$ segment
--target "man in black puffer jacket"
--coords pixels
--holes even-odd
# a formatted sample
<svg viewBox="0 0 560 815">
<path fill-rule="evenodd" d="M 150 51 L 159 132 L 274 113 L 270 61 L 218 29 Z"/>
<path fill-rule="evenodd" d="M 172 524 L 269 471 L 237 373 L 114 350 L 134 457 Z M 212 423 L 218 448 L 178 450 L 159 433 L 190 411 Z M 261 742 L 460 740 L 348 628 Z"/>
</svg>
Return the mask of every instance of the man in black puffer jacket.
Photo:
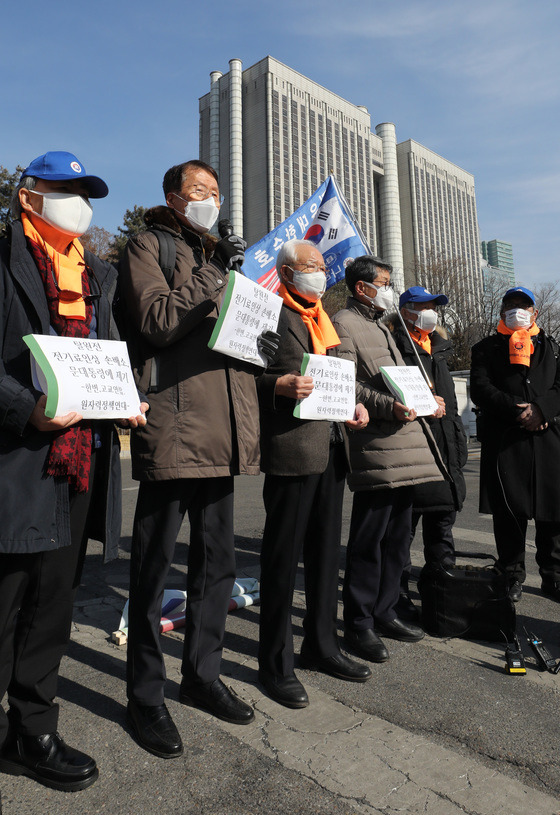
<svg viewBox="0 0 560 815">
<path fill-rule="evenodd" d="M 454 385 L 449 369 L 448 361 L 452 352 L 452 343 L 436 331 L 437 314 L 433 306 L 444 305 L 449 301 L 445 294 L 434 295 L 421 286 L 408 288 L 399 298 L 400 310 L 408 329 L 408 337 L 400 324 L 394 333 L 394 339 L 407 365 L 419 365 L 412 344 L 413 343 L 435 392 L 445 400 L 446 412 L 441 418 L 427 417 L 427 421 L 452 480 L 414 486 L 413 501 L 412 539 L 421 516 L 425 559 L 426 563 L 454 564 L 455 559 L 452 529 L 456 519 L 457 512 L 461 510 L 466 493 L 466 485 L 462 470 L 467 460 L 467 443 L 465 431 L 458 411 Z M 399 610 L 401 615 L 406 608 L 409 614 L 416 614 L 408 595 L 408 583 L 411 567 L 410 559 L 403 572 Z"/>
</svg>

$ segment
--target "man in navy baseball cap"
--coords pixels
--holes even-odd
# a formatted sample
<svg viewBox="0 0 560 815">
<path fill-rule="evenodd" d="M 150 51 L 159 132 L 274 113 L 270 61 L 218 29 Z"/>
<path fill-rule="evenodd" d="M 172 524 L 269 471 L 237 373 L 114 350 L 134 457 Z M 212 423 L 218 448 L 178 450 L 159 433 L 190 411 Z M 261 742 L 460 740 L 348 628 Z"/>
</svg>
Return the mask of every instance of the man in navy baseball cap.
<svg viewBox="0 0 560 815">
<path fill-rule="evenodd" d="M 448 297 L 443 294 L 439 294 L 435 295 L 431 293 L 426 289 L 420 286 L 412 286 L 400 295 L 399 302 L 399 308 L 401 308 L 407 303 L 422 303 L 432 301 L 434 305 L 446 305 L 448 302 Z"/>
<path fill-rule="evenodd" d="M 521 286 L 517 286 L 509 289 L 506 291 L 503 297 L 503 302 L 512 298 L 521 297 L 527 298 L 531 303 L 534 307 L 536 301 L 533 292 L 526 288 Z"/>
<path fill-rule="evenodd" d="M 79 239 L 91 223 L 92 207 L 88 198 L 107 196 L 107 187 L 101 179 L 87 175 L 83 166 L 71 153 L 49 152 L 30 163 L 12 196 L 10 221 L 0 244 L 0 395 L 0 527 L 0 773 L 26 776 L 53 789 L 71 792 L 86 789 L 99 778 L 95 759 L 65 742 L 58 730 L 59 706 L 55 701 L 60 664 L 70 637 L 74 601 L 90 536 L 103 542 L 106 561 L 117 556 L 120 533 L 121 504 L 119 444 L 112 420 L 96 420 L 94 429 L 76 410 L 52 417 L 45 414 L 47 395 L 39 392 L 31 374 L 31 353 L 23 338 L 30 334 L 57 335 L 62 349 L 87 340 L 116 340 L 111 306 L 118 271 L 86 249 Z M 128 423 L 135 427 L 144 422 L 145 403 Z"/>
<path fill-rule="evenodd" d="M 22 174 L 21 179 L 28 176 L 48 181 L 56 181 L 79 180 L 86 186 L 90 198 L 102 198 L 108 196 L 108 188 L 106 183 L 99 177 L 87 174 L 84 166 L 72 153 L 61 151 L 50 151 L 34 159 Z"/>
</svg>

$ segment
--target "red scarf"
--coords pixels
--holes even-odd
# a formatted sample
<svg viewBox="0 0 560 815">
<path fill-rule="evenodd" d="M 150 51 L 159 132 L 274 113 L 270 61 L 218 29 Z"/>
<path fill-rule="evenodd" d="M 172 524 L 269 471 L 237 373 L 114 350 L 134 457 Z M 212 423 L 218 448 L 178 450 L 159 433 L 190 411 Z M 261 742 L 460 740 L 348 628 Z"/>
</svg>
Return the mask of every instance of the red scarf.
<svg viewBox="0 0 560 815">
<path fill-rule="evenodd" d="M 66 476 L 71 487 L 77 492 L 83 493 L 88 491 L 91 460 L 92 438 L 91 426 L 81 423 L 55 432 L 51 444 L 47 464 L 47 474 L 53 476 Z M 51 324 L 59 336 L 88 337 L 94 308 L 88 298 L 90 292 L 88 275 L 85 263 L 82 273 L 82 290 L 85 303 L 85 319 L 68 319 L 59 313 L 59 293 L 56 286 L 53 265 L 48 252 L 40 245 L 28 237 L 28 245 L 35 262 L 43 283 L 49 310 Z"/>
<path fill-rule="evenodd" d="M 340 344 L 340 340 L 333 325 L 323 308 L 320 300 L 314 305 L 307 308 L 298 303 L 283 283 L 278 289 L 278 293 L 282 298 L 285 304 L 295 311 L 299 313 L 311 337 L 314 354 L 324 355 L 327 349 Z"/>
</svg>

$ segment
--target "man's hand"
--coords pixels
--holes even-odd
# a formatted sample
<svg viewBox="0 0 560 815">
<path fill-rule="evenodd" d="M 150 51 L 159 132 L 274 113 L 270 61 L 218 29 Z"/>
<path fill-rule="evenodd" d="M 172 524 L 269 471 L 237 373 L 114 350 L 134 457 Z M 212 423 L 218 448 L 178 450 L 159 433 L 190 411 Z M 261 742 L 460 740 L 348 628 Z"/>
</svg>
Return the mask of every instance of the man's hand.
<svg viewBox="0 0 560 815">
<path fill-rule="evenodd" d="M 434 395 L 434 397 L 438 405 L 437 410 L 431 415 L 435 418 L 441 418 L 446 415 L 446 408 L 444 399 L 440 396 Z"/>
<path fill-rule="evenodd" d="M 294 399 L 302 399 L 308 397 L 311 393 L 313 389 L 313 379 L 309 376 L 302 376 L 296 371 L 280 376 L 276 381 L 275 390 L 276 395 L 283 396 Z"/>
<path fill-rule="evenodd" d="M 81 421 L 83 417 L 76 412 L 70 412 L 62 416 L 56 416 L 52 418 L 45 417 L 45 409 L 47 401 L 47 397 L 43 394 L 38 399 L 29 419 L 29 423 L 41 432 L 57 431 L 73 425 Z"/>
<path fill-rule="evenodd" d="M 395 400 L 393 404 L 393 414 L 396 420 L 402 422 L 412 422 L 417 418 L 417 414 L 415 410 Z"/>
<path fill-rule="evenodd" d="M 354 416 L 352 420 L 347 420 L 345 423 L 347 427 L 356 430 L 363 429 L 369 422 L 369 414 L 366 408 L 363 404 L 359 403 L 355 406 Z"/>
<path fill-rule="evenodd" d="M 212 259 L 218 261 L 227 272 L 231 269 L 234 263 L 242 264 L 244 260 L 245 250 L 247 243 L 241 238 L 231 234 L 229 237 L 222 238 L 215 246 Z"/>
<path fill-rule="evenodd" d="M 545 430 L 548 426 L 540 409 L 535 403 L 518 403 L 517 407 L 522 409 L 522 413 L 517 418 L 517 422 L 525 429 L 532 432 Z"/>
<path fill-rule="evenodd" d="M 116 424 L 123 428 L 132 428 L 132 429 L 145 426 L 147 424 L 147 420 L 145 414 L 149 408 L 148 404 L 144 402 L 140 404 L 140 415 L 126 419 L 117 420 Z"/>
</svg>

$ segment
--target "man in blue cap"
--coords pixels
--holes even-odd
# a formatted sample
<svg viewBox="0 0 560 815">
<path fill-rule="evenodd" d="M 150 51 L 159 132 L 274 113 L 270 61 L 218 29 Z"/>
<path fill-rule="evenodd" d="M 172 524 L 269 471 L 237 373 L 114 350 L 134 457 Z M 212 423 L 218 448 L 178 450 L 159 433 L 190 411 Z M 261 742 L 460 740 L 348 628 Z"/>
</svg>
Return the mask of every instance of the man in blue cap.
<svg viewBox="0 0 560 815">
<path fill-rule="evenodd" d="M 0 241 L 0 542 L 0 702 L 7 693 L 8 713 L 0 706 L 0 772 L 26 776 L 55 789 L 73 792 L 90 786 L 99 775 L 93 758 L 67 745 L 57 732 L 58 706 L 54 702 L 60 662 L 69 640 L 74 599 L 89 536 L 104 542 L 106 560 L 116 556 L 120 532 L 121 506 L 119 447 L 114 425 L 106 420 L 87 424 L 77 412 L 49 418 L 45 415 L 46 396 L 35 389 L 31 377 L 30 352 L 22 337 L 30 333 L 55 334 L 64 337 L 118 339 L 111 330 L 111 297 L 116 281 L 116 269 L 84 250 L 78 238 L 90 225 L 92 210 L 89 199 L 107 196 L 108 187 L 99 177 L 88 175 L 82 163 L 72 153 L 53 151 L 36 158 L 24 171 L 11 203 L 12 221 L 6 238 Z M 127 420 L 132 427 L 146 422 L 143 414 Z"/>
<path fill-rule="evenodd" d="M 480 512 L 492 514 L 499 562 L 509 576 L 510 596 L 514 602 L 520 600 L 525 576 L 525 541 L 528 519 L 534 519 L 536 531 L 535 542 L 543 593 L 560 602 L 560 428 L 555 419 L 560 415 L 560 369 L 558 344 L 538 328 L 534 294 L 527 288 L 519 286 L 510 289 L 504 294 L 497 331 L 472 348 L 471 397 L 480 410 L 477 421 L 478 437 L 481 442 L 480 493 Z"/>
<path fill-rule="evenodd" d="M 467 459 L 467 443 L 465 431 L 458 411 L 454 385 L 449 368 L 449 359 L 453 350 L 451 342 L 442 331 L 437 331 L 438 317 L 435 307 L 448 304 L 446 294 L 432 294 L 422 286 L 412 286 L 400 295 L 399 306 L 407 331 L 398 323 L 393 335 L 396 343 L 407 365 L 417 366 L 419 360 L 430 381 L 433 391 L 443 398 L 445 405 L 442 415 L 426 417 L 426 421 L 438 446 L 447 470 L 453 479 L 414 486 L 411 541 L 421 517 L 425 560 L 427 564 L 439 563 L 451 567 L 455 561 L 454 541 L 452 532 L 457 513 L 462 507 L 466 492 L 465 480 L 462 471 Z M 418 613 L 408 594 L 408 583 L 411 570 L 410 557 L 401 577 L 401 596 L 396 610 L 403 619 L 415 619 Z"/>
</svg>

